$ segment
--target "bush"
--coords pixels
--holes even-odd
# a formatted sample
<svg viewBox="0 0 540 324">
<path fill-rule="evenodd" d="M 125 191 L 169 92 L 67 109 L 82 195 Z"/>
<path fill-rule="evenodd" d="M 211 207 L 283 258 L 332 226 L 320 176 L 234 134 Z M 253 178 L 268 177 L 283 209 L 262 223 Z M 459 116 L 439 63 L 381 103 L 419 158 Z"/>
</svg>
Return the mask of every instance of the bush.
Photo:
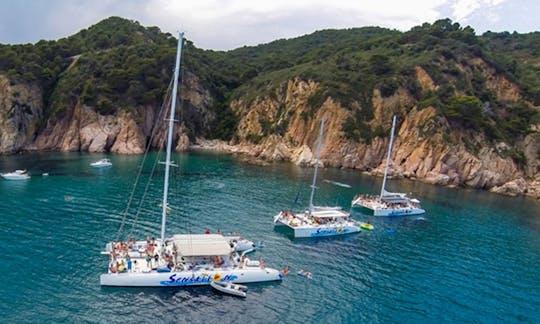
<svg viewBox="0 0 540 324">
<path fill-rule="evenodd" d="M 481 101 L 477 98 L 473 96 L 455 96 L 449 99 L 448 105 L 444 106 L 444 113 L 446 117 L 454 119 L 458 119 L 463 122 L 463 126 L 479 129 L 484 123 L 481 106 Z"/>
<path fill-rule="evenodd" d="M 389 97 L 393 95 L 398 88 L 399 87 L 399 83 L 394 79 L 386 79 L 379 85 L 379 89 L 382 97 Z"/>
</svg>

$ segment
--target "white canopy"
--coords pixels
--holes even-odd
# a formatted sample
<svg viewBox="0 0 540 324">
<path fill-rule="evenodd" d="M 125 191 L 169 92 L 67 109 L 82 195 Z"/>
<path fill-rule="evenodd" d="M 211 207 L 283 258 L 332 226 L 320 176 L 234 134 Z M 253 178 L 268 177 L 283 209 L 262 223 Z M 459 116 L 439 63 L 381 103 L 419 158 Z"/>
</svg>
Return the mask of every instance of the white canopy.
<svg viewBox="0 0 540 324">
<path fill-rule="evenodd" d="M 314 217 L 319 218 L 334 218 L 345 217 L 349 217 L 349 213 L 345 211 L 341 210 L 333 209 L 329 209 L 325 210 L 315 210 L 310 214 Z"/>
<path fill-rule="evenodd" d="M 406 203 L 410 200 L 409 199 L 406 194 L 407 193 L 399 193 L 389 192 L 385 190 L 383 196 L 380 198 L 383 198 L 381 199 L 390 203 Z"/>
<path fill-rule="evenodd" d="M 173 241 L 180 255 L 185 256 L 220 256 L 229 255 L 233 250 L 228 239 L 218 234 L 199 234 L 191 235 L 188 234 L 184 235 L 173 235 Z"/>
</svg>

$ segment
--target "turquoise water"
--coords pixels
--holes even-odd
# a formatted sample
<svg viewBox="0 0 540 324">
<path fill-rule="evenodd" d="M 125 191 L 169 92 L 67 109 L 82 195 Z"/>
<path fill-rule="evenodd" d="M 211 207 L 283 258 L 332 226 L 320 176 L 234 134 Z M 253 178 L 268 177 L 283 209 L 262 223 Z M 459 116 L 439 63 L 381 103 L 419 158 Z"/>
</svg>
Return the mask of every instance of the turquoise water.
<svg viewBox="0 0 540 324">
<path fill-rule="evenodd" d="M 0 181 L 0 242 L 2 249 L 0 293 L 0 310 L 3 322 L 233 322 L 294 323 L 317 322 L 480 322 L 485 323 L 540 322 L 540 203 L 527 198 L 511 198 L 473 190 L 441 188 L 408 181 L 390 181 L 389 190 L 415 192 L 428 212 L 421 219 L 416 216 L 391 219 L 371 219 L 376 229 L 342 237 L 294 240 L 287 233 L 272 229 L 272 216 L 281 209 L 289 208 L 297 192 L 301 188 L 300 206 L 307 205 L 312 170 L 288 164 L 275 164 L 265 167 L 243 164 L 231 156 L 196 153 L 174 156 L 180 167 L 175 171 L 170 202 L 173 210 L 166 229 L 169 234 L 184 232 L 202 233 L 206 228 L 225 232 L 238 231 L 254 241 L 264 240 L 266 247 L 252 254 L 253 258 L 263 257 L 267 265 L 279 269 L 289 264 L 292 272 L 281 282 L 251 284 L 246 300 L 219 294 L 208 287 L 178 288 L 112 288 L 99 286 L 99 274 L 106 270 L 107 258 L 98 254 L 105 242 L 115 239 L 141 156 L 110 156 L 114 166 L 104 170 L 92 170 L 88 164 L 103 157 L 98 154 L 48 153 L 0 157 L 0 172 L 26 167 L 33 174 L 29 181 Z M 362 192 L 377 193 L 381 179 L 364 176 L 351 170 L 322 169 L 319 178 L 351 184 L 354 188 L 349 189 L 322 182 L 316 196 L 316 203 L 348 206 L 354 194 Z M 161 180 L 158 176 L 152 185 L 135 227 L 132 216 L 126 223 L 124 231 L 142 237 L 148 235 L 159 236 Z M 312 271 L 312 281 L 295 274 L 299 269 Z M 354 219 L 366 220 L 367 216 L 353 212 Z M 148 177 L 150 166 L 146 166 L 143 178 Z"/>
</svg>

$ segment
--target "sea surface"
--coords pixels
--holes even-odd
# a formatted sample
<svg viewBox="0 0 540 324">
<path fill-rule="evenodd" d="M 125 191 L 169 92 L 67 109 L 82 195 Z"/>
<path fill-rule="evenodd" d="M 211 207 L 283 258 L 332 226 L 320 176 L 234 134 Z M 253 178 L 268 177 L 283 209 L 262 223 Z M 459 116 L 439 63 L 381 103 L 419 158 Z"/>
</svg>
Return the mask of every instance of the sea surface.
<svg viewBox="0 0 540 324">
<path fill-rule="evenodd" d="M 114 288 L 99 286 L 99 275 L 107 270 L 107 257 L 99 254 L 105 243 L 116 238 L 143 156 L 109 156 L 114 166 L 108 169 L 92 169 L 88 164 L 106 156 L 99 154 L 64 153 L 26 154 L 0 157 L 0 172 L 26 168 L 33 175 L 29 181 L 0 181 L 0 322 L 9 323 L 93 322 L 110 323 L 150 322 L 155 323 L 360 323 L 394 322 L 407 323 L 540 323 L 540 202 L 526 198 L 512 198 L 475 190 L 445 188 L 403 180 L 389 180 L 388 190 L 412 193 L 421 199 L 427 211 L 425 215 L 394 218 L 370 218 L 376 229 L 341 237 L 310 239 L 293 239 L 288 232 L 274 230 L 271 219 L 279 210 L 291 208 L 298 191 L 300 199 L 293 209 L 302 210 L 308 203 L 312 169 L 283 163 L 260 166 L 245 164 L 232 156 L 196 152 L 173 156 L 178 166 L 172 174 L 170 203 L 172 212 L 167 221 L 167 233 L 203 233 L 205 229 L 238 232 L 254 241 L 264 241 L 265 247 L 250 254 L 251 258 L 263 258 L 267 266 L 280 269 L 288 265 L 292 271 L 280 282 L 250 284 L 247 298 L 243 299 L 217 293 L 209 287 L 171 288 Z M 321 169 L 315 201 L 321 205 L 340 205 L 347 209 L 354 195 L 360 193 L 378 193 L 382 179 L 366 176 L 351 170 Z M 138 215 L 133 206 L 127 215 L 122 234 L 143 238 L 147 235 L 159 237 L 163 169 L 159 164 Z M 145 184 L 153 165 L 147 161 L 143 167 L 141 183 Z M 300 268 L 312 272 L 313 280 L 295 274 Z M 370 217 L 353 210 L 353 218 L 363 222 Z M 326 183 L 324 179 L 350 184 L 352 189 Z M 145 191 L 143 187 L 135 190 L 134 206 Z"/>
</svg>

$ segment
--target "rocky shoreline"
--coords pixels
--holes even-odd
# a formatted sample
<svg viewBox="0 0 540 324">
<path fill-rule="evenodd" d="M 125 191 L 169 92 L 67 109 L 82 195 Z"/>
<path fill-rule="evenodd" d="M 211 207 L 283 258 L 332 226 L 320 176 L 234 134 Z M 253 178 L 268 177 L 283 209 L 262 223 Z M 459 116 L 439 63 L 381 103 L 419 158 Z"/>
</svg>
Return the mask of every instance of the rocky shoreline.
<svg viewBox="0 0 540 324">
<path fill-rule="evenodd" d="M 220 140 L 210 140 L 197 138 L 195 142 L 189 146 L 189 150 L 209 151 L 224 154 L 231 154 L 236 155 L 244 162 L 257 165 L 266 166 L 275 161 L 287 161 L 297 165 L 310 166 L 314 166 L 314 156 L 308 147 L 303 147 L 290 156 L 283 156 L 270 158 L 266 155 L 260 153 L 264 151 L 262 146 L 249 143 L 245 143 L 233 145 L 228 142 Z M 494 193 L 510 196 L 527 196 L 540 200 L 540 179 L 536 179 L 528 182 L 521 177 L 498 186 L 494 186 L 489 188 L 475 188 L 478 189 L 486 189 Z M 395 178 L 404 178 L 434 185 L 439 185 L 449 187 L 471 187 L 466 184 L 460 184 L 448 183 L 448 175 L 439 173 L 439 174 L 431 172 L 428 177 L 418 177 L 401 171 L 391 165 L 389 172 L 389 176 Z M 368 175 L 382 177 L 384 170 L 384 159 L 376 168 L 369 170 L 361 170 L 361 172 Z M 334 165 L 329 161 L 322 157 L 322 166 L 348 168 L 344 166 Z"/>
</svg>

